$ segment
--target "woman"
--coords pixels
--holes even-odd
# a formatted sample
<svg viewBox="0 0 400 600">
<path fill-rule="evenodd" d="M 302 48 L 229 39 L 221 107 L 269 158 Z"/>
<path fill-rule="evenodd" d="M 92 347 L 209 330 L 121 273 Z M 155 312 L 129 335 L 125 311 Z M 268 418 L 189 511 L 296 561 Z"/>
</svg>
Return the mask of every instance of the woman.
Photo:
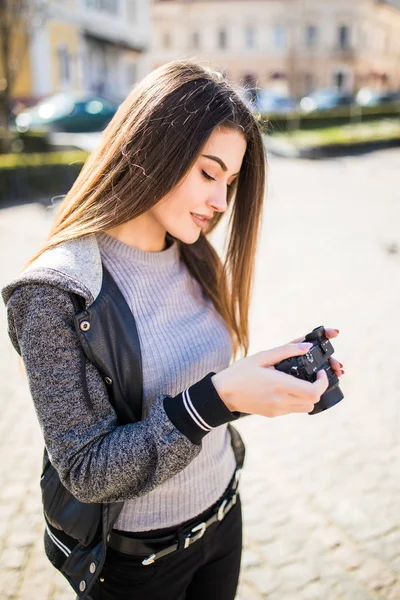
<svg viewBox="0 0 400 600">
<path fill-rule="evenodd" d="M 95 600 L 186 599 L 229 600 L 235 597 L 239 574 L 242 541 L 241 512 L 237 486 L 244 450 L 237 433 L 228 423 L 244 413 L 271 417 L 297 412 L 310 412 L 328 385 L 325 372 L 320 372 L 314 385 L 276 371 L 272 366 L 286 357 L 304 354 L 311 346 L 298 341 L 230 363 L 233 355 L 248 354 L 248 317 L 254 260 L 264 198 L 265 156 L 259 125 L 251 113 L 221 76 L 191 62 L 171 62 L 148 75 L 123 102 L 60 208 L 47 241 L 19 277 L 2 291 L 7 305 L 11 340 L 23 359 L 46 446 L 42 487 L 46 529 L 45 546 L 49 559 L 66 576 L 79 597 Z M 207 238 L 229 206 L 231 211 L 228 251 L 223 264 Z M 340 363 L 331 358 L 332 368 L 341 375 Z M 328 337 L 336 337 L 336 330 L 327 330 Z"/>
</svg>

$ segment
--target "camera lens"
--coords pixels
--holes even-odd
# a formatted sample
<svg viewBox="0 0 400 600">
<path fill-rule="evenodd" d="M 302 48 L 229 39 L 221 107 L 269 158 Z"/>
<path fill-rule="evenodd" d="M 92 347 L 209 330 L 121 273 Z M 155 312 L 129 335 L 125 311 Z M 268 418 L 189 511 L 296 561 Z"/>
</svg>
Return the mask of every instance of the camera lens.
<svg viewBox="0 0 400 600">
<path fill-rule="evenodd" d="M 323 411 L 332 407 L 343 399 L 344 395 L 339 386 L 339 380 L 336 376 L 327 372 L 328 377 L 329 381 L 329 386 L 321 397 L 319 402 L 315 405 L 313 411 L 307 414 L 312 415 L 317 414 Z M 332 373 L 329 368 L 328 372 L 329 371 Z"/>
</svg>

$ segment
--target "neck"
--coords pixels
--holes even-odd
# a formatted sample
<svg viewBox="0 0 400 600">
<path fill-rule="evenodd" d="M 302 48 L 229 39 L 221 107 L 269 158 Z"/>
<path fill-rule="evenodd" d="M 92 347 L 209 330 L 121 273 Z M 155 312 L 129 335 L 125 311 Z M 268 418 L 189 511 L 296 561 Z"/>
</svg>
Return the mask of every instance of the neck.
<svg viewBox="0 0 400 600">
<path fill-rule="evenodd" d="M 158 223 L 150 222 L 149 217 L 146 213 L 132 220 L 117 226 L 105 230 L 106 233 L 129 246 L 148 252 L 160 252 L 167 248 L 166 239 L 166 232 Z"/>
</svg>

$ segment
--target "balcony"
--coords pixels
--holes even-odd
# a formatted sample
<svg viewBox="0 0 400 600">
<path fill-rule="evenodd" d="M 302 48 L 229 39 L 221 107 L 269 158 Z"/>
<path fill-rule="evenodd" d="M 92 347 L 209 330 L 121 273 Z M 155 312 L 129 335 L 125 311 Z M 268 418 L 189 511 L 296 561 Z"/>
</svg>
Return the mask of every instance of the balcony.
<svg viewBox="0 0 400 600">
<path fill-rule="evenodd" d="M 86 25 L 82 30 L 84 36 L 87 39 L 100 44 L 107 44 L 122 49 L 135 51 L 141 53 L 145 51 L 146 47 L 143 43 L 137 42 L 130 36 L 124 35 L 126 36 L 120 35 L 113 30 L 105 31 L 97 26 L 91 26 Z"/>
<path fill-rule="evenodd" d="M 335 44 L 330 50 L 331 57 L 337 59 L 346 60 L 350 60 L 356 58 L 356 48 L 349 44 L 343 45 Z"/>
</svg>

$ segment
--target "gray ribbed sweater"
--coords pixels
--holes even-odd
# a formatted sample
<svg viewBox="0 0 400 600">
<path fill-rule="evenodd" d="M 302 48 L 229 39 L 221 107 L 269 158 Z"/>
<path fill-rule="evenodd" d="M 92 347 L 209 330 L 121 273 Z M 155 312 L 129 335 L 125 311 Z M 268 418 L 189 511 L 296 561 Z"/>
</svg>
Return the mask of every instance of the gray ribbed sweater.
<svg viewBox="0 0 400 600">
<path fill-rule="evenodd" d="M 231 340 L 225 324 L 209 300 L 204 298 L 199 285 L 190 275 L 179 257 L 179 250 L 175 241 L 167 250 L 155 253 L 142 251 L 131 247 L 102 232 L 97 236 L 102 260 L 116 281 L 135 317 L 141 345 L 143 368 L 143 419 L 147 416 L 153 399 L 161 393 L 175 396 L 204 377 L 210 371 L 218 372 L 229 365 L 232 352 Z M 201 453 L 184 469 L 146 495 L 126 501 L 115 528 L 122 530 L 143 531 L 172 526 L 189 519 L 202 512 L 219 498 L 228 484 L 235 469 L 235 461 L 227 425 L 221 425 L 210 432 L 203 440 Z"/>
</svg>

